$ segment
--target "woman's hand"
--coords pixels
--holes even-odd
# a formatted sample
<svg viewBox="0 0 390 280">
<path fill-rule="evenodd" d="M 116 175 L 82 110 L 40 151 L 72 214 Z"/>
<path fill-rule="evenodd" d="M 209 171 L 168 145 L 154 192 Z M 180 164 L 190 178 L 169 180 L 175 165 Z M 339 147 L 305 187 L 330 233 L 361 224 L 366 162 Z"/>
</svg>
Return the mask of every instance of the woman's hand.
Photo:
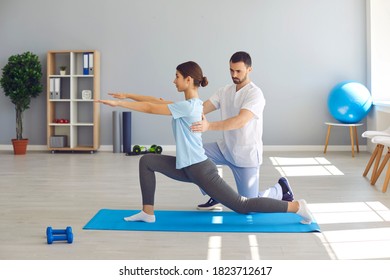
<svg viewBox="0 0 390 280">
<path fill-rule="evenodd" d="M 114 100 L 95 100 L 95 102 L 100 103 L 111 106 L 111 107 L 115 107 L 118 106 L 120 101 Z"/>
<path fill-rule="evenodd" d="M 109 93 L 109 95 L 115 98 L 120 99 L 124 99 L 128 98 L 126 93 Z"/>
<path fill-rule="evenodd" d="M 202 121 L 196 122 L 193 123 L 191 127 L 191 131 L 194 132 L 203 132 L 207 131 L 209 127 L 209 123 L 204 114 L 202 114 Z"/>
</svg>

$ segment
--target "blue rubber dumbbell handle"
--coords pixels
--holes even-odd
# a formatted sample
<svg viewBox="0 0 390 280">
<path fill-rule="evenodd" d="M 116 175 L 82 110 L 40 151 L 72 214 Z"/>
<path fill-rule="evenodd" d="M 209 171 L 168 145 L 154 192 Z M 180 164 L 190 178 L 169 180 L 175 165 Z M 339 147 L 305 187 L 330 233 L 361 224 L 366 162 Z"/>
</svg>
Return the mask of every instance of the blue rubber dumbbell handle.
<svg viewBox="0 0 390 280">
<path fill-rule="evenodd" d="M 47 227 L 46 233 L 47 237 L 47 243 L 52 245 L 53 241 L 67 241 L 68 243 L 72 243 L 73 241 L 73 237 L 72 228 L 70 227 L 65 228 L 67 229 L 54 230 L 50 227 Z"/>
</svg>

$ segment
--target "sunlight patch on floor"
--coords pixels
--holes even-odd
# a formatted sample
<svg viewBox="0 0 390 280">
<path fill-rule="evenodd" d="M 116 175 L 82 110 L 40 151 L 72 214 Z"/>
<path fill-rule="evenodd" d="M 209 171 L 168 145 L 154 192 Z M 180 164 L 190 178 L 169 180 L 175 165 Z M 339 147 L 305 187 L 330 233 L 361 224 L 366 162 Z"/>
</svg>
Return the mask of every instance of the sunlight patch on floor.
<svg viewBox="0 0 390 280">
<path fill-rule="evenodd" d="M 326 158 L 322 157 L 296 158 L 282 157 L 269 157 L 272 163 L 282 176 L 286 176 L 290 177 L 297 176 L 324 176 L 341 175 L 345 175 L 337 167 L 331 164 Z"/>
<path fill-rule="evenodd" d="M 207 259 L 210 260 L 220 260 L 221 258 L 222 236 L 210 236 L 208 244 L 208 254 Z"/>
<path fill-rule="evenodd" d="M 350 229 L 346 230 L 323 231 L 319 236 L 331 259 L 345 260 L 350 259 L 354 260 L 363 259 L 377 259 L 390 258 L 390 227 L 383 226 L 376 228 Z M 310 204 L 309 207 L 313 214 L 318 224 L 334 224 L 341 223 L 345 224 L 352 223 L 356 224 L 369 222 L 386 223 L 390 221 L 390 209 L 378 201 L 370 201 L 368 202 L 323 203 L 315 204 Z"/>
<path fill-rule="evenodd" d="M 357 202 L 335 203 L 330 203 L 310 204 L 310 209 L 315 217 L 316 221 L 320 224 L 352 223 L 367 222 L 379 222 L 390 221 L 390 210 L 380 202 L 374 201 L 376 202 Z"/>
<path fill-rule="evenodd" d="M 322 233 L 329 244 L 336 258 L 340 260 L 353 259 L 373 259 L 390 258 L 390 228 L 386 227 L 381 228 L 362 229 L 350 230 L 329 231 Z"/>
<path fill-rule="evenodd" d="M 260 260 L 259 249 L 259 247 L 256 235 L 248 235 L 249 245 L 251 255 L 251 259 L 254 260 Z"/>
<path fill-rule="evenodd" d="M 390 227 L 387 225 L 390 220 L 390 209 L 378 201 L 369 201 L 365 202 L 318 203 L 307 204 L 314 217 L 316 222 L 320 225 L 331 224 L 350 224 L 355 223 L 354 227 L 359 227 L 359 224 L 372 222 L 375 227 L 371 228 L 367 228 L 367 224 L 363 225 L 356 229 L 337 230 L 323 231 L 319 233 L 314 233 L 323 245 L 331 260 L 358 260 L 381 259 L 386 259 L 390 258 Z M 221 260 L 222 236 L 210 236 L 208 244 L 207 260 Z M 248 249 L 252 260 L 260 260 L 259 242 L 256 235 L 250 234 L 248 237 Z M 222 223 L 222 220 L 216 216 L 216 220 L 212 223 Z M 383 227 L 381 223 L 386 223 Z"/>
<path fill-rule="evenodd" d="M 329 165 L 331 164 L 326 158 L 322 157 L 317 157 L 301 158 L 281 157 L 270 157 L 270 159 L 273 165 Z"/>
</svg>

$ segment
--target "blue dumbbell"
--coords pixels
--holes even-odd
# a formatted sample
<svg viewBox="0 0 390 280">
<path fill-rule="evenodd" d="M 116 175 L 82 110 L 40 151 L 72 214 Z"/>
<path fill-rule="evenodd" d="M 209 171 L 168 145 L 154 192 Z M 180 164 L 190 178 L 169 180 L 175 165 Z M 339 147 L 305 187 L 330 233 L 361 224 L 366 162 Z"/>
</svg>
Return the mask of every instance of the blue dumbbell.
<svg viewBox="0 0 390 280">
<path fill-rule="evenodd" d="M 67 243 L 72 243 L 73 241 L 73 237 L 72 228 L 70 227 L 65 228 L 67 229 L 52 229 L 52 227 L 47 227 L 46 233 L 47 237 L 47 242 L 48 244 L 52 244 L 55 241 L 67 241 Z"/>
</svg>

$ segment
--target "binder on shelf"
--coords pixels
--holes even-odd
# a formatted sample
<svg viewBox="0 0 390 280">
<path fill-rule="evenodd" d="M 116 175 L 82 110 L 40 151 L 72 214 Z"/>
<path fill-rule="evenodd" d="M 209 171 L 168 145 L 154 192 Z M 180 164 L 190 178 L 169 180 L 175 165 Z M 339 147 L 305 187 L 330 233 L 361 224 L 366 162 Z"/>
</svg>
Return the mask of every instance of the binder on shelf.
<svg viewBox="0 0 390 280">
<path fill-rule="evenodd" d="M 60 80 L 61 82 L 60 78 L 54 78 L 54 99 L 59 99 L 61 98 L 60 85 Z"/>
<path fill-rule="evenodd" d="M 54 78 L 50 78 L 50 86 L 49 84 L 50 90 L 50 99 L 55 99 L 55 95 L 54 90 L 55 92 L 54 88 L 55 87 L 54 85 L 55 81 L 54 81 L 55 79 Z"/>
<path fill-rule="evenodd" d="M 89 54 L 87 53 L 83 53 L 83 75 L 88 75 L 89 73 Z"/>
<path fill-rule="evenodd" d="M 93 53 L 89 53 L 88 60 L 89 75 L 93 75 Z"/>
</svg>

